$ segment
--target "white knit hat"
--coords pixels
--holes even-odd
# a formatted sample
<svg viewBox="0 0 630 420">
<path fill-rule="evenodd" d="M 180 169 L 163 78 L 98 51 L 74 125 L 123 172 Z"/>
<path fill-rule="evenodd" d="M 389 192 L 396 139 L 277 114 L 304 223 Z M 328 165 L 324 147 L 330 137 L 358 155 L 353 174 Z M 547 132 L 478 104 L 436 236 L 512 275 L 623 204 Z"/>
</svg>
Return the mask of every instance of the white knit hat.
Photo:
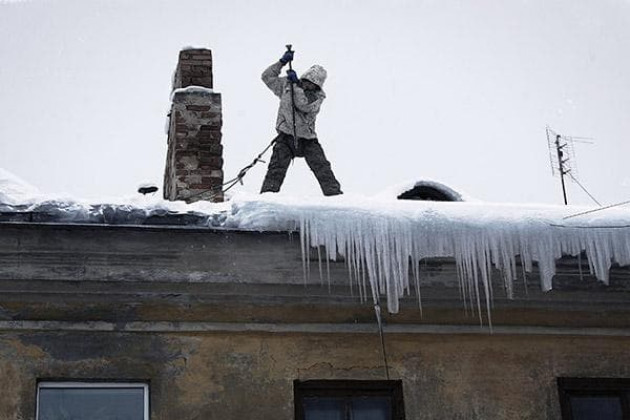
<svg viewBox="0 0 630 420">
<path fill-rule="evenodd" d="M 317 85 L 322 88 L 325 81 L 327 77 L 327 72 L 322 66 L 318 65 L 314 65 L 304 72 L 301 78 L 309 81 Z"/>
</svg>

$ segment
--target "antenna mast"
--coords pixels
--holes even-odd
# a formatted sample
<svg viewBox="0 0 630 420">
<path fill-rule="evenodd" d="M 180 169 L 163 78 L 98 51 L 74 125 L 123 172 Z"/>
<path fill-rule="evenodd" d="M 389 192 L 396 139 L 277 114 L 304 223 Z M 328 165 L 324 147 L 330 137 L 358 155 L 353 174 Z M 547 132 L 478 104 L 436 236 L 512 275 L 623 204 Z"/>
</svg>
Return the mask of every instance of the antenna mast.
<svg viewBox="0 0 630 420">
<path fill-rule="evenodd" d="M 547 126 L 546 131 L 547 138 L 550 155 L 550 161 L 552 170 L 552 174 L 558 174 L 561 181 L 564 203 L 566 206 L 568 203 L 565 180 L 565 174 L 582 188 L 590 198 L 599 205 L 599 203 L 585 188 L 577 179 L 577 171 L 574 147 L 574 142 L 592 144 L 592 138 L 564 136 L 557 133 Z"/>
<path fill-rule="evenodd" d="M 562 149 L 566 147 L 567 143 L 561 145 L 561 135 L 557 134 L 555 139 L 555 143 L 558 159 L 558 169 L 561 181 L 564 203 L 566 205 L 568 204 L 566 192 L 566 188 L 565 184 L 564 177 L 567 173 L 564 164 L 568 161 L 568 157 L 565 161 L 564 157 L 564 153 Z"/>
</svg>

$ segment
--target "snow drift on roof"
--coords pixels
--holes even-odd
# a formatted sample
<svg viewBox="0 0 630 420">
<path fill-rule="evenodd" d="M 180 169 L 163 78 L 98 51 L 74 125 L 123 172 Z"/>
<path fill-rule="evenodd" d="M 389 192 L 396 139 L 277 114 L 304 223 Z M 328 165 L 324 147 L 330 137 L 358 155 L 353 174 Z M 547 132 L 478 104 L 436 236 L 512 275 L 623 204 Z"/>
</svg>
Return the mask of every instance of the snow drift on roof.
<svg viewBox="0 0 630 420">
<path fill-rule="evenodd" d="M 3 203 L 11 205 L 26 204 L 35 202 L 41 195 L 40 191 L 35 187 L 8 171 L 0 167 L 0 203 Z"/>
</svg>

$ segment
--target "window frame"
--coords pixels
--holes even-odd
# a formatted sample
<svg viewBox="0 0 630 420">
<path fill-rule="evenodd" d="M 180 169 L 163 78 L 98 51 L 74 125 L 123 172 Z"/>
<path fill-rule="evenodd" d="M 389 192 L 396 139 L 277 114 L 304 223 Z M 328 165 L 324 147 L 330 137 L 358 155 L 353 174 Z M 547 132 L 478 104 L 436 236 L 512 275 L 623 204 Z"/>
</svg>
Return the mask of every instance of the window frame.
<svg viewBox="0 0 630 420">
<path fill-rule="evenodd" d="M 572 420 L 573 416 L 571 404 L 571 397 L 596 397 L 607 396 L 620 398 L 623 418 L 630 418 L 630 378 L 582 378 L 560 377 L 557 381 L 560 403 L 562 420 Z"/>
<path fill-rule="evenodd" d="M 36 391 L 36 407 L 35 420 L 39 420 L 40 410 L 40 391 L 42 388 L 47 389 L 57 389 L 80 388 L 88 389 L 91 388 L 142 388 L 144 397 L 143 400 L 144 420 L 150 420 L 150 389 L 148 381 L 141 381 L 135 380 L 131 381 L 113 380 L 67 380 L 47 379 L 45 380 L 38 380 Z"/>
<path fill-rule="evenodd" d="M 391 406 L 392 410 L 391 415 L 391 420 L 405 420 L 404 402 L 402 384 L 402 380 L 305 380 L 307 381 L 294 380 L 294 398 L 295 420 L 305 420 L 305 415 L 303 401 L 304 398 L 313 397 L 334 397 L 341 398 L 364 397 L 391 397 Z"/>
</svg>

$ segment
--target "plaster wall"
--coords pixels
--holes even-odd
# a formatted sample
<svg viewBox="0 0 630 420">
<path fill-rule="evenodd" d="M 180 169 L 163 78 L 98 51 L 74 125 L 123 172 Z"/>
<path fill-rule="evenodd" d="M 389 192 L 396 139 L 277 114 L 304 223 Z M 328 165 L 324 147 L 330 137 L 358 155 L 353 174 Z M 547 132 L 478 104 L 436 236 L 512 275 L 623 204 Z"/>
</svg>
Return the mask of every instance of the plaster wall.
<svg viewBox="0 0 630 420">
<path fill-rule="evenodd" d="M 293 419 L 293 379 L 384 379 L 383 362 L 378 334 L 224 334 L 166 334 L 65 332 L 24 332 L 0 334 L 0 418 L 4 420 L 34 419 L 37 379 L 81 379 L 144 380 L 150 383 L 151 420 L 236 419 Z M 407 419 L 556 419 L 561 417 L 555 379 L 560 376 L 629 377 L 630 373 L 630 338 L 553 336 L 386 334 L 386 343 L 391 379 L 402 379 Z"/>
</svg>

